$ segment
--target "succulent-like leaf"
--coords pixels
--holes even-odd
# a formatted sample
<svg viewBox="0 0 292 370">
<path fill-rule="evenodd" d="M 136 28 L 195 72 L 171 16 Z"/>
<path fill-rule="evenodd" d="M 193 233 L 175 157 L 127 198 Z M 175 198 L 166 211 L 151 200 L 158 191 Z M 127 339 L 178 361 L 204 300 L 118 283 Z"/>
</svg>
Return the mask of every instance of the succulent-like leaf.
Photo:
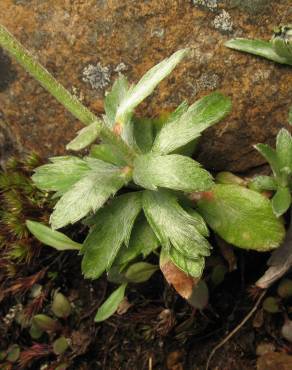
<svg viewBox="0 0 292 370">
<path fill-rule="evenodd" d="M 268 176 L 256 176 L 249 181 L 248 186 L 251 189 L 259 192 L 267 190 L 274 191 L 272 190 L 277 190 L 278 186 L 277 182 L 274 177 Z"/>
<path fill-rule="evenodd" d="M 101 123 L 97 121 L 85 127 L 78 132 L 77 137 L 75 137 L 68 145 L 67 143 L 66 149 L 69 150 L 78 151 L 83 149 L 90 145 L 98 138 L 101 128 Z"/>
<path fill-rule="evenodd" d="M 283 187 L 279 186 L 272 200 L 272 204 L 273 210 L 276 216 L 279 217 L 285 213 L 289 208 L 291 203 L 291 195 L 290 191 L 288 187 Z"/>
<path fill-rule="evenodd" d="M 91 230 L 84 243 L 82 250 L 84 254 L 82 265 L 82 270 L 85 276 L 85 277 L 94 279 L 99 277 L 104 271 L 109 269 L 113 263 L 123 243 L 128 245 L 132 228 L 135 220 L 141 209 L 141 192 L 135 192 L 122 195 L 114 199 L 111 204 L 101 210 L 97 213 L 95 218 L 96 224 Z"/>
<path fill-rule="evenodd" d="M 32 178 L 37 187 L 42 190 L 51 191 L 65 192 L 71 188 L 73 184 L 79 181 L 83 176 L 89 172 L 90 168 L 88 164 L 82 159 L 77 157 L 71 156 L 61 156 L 49 159 L 52 163 L 41 166 L 36 169 L 34 174 Z"/>
<path fill-rule="evenodd" d="M 146 281 L 150 279 L 150 277 L 160 268 L 156 265 L 155 265 L 145 262 L 137 262 L 129 267 L 126 272 L 125 274 L 125 278 L 130 282 L 137 283 L 141 283 Z"/>
<path fill-rule="evenodd" d="M 271 202 L 265 197 L 259 193 L 237 185 L 225 185 L 217 184 L 208 194 L 208 196 L 202 198 L 197 204 L 200 212 L 210 227 L 225 240 L 229 243 L 245 249 L 252 249 L 260 251 L 267 251 L 278 247 L 283 239 L 285 234 L 285 230 L 281 220 L 277 219 L 272 210 Z"/>
<path fill-rule="evenodd" d="M 67 224 L 76 222 L 84 217 L 90 212 L 95 212 L 103 205 L 108 198 L 114 194 L 124 185 L 129 181 L 129 174 L 126 170 L 93 158 L 87 158 L 87 162 L 90 166 L 91 170 L 70 188 L 60 199 L 55 206 L 52 214 L 50 220 L 52 227 L 56 229 L 66 226 Z"/>
<path fill-rule="evenodd" d="M 176 266 L 187 274 L 193 277 L 199 277 L 202 275 L 205 265 L 205 258 L 203 257 L 194 258 L 194 259 L 189 258 L 181 253 L 176 249 L 172 247 L 169 251 L 169 256 L 171 260 Z"/>
<path fill-rule="evenodd" d="M 123 124 L 127 119 L 129 115 L 133 112 L 134 108 L 142 102 L 147 96 L 151 94 L 156 86 L 168 75 L 169 75 L 176 66 L 188 53 L 189 49 L 183 49 L 176 52 L 171 56 L 153 67 L 145 74 L 135 86 L 131 87 L 125 95 L 118 108 L 116 113 L 115 122 Z"/>
<path fill-rule="evenodd" d="M 167 191 L 160 190 L 158 191 L 144 191 L 142 199 L 144 212 L 151 227 L 163 247 L 168 251 L 170 251 L 171 247 L 175 248 L 182 254 L 190 258 L 197 258 L 201 256 L 208 256 L 210 253 L 210 246 L 208 242 L 200 233 L 197 227 L 197 221 L 190 215 L 178 204 L 177 200 L 173 194 Z"/>
<path fill-rule="evenodd" d="M 217 91 L 204 97 L 196 102 L 185 111 L 180 112 L 180 110 L 176 116 L 170 118 L 169 122 L 164 125 L 156 138 L 152 149 L 154 153 L 165 154 L 169 153 L 179 148 L 199 137 L 202 131 L 216 123 L 225 117 L 231 111 L 231 103 L 230 98 L 226 97 Z"/>
<path fill-rule="evenodd" d="M 90 152 L 90 156 L 94 158 L 99 159 L 105 162 L 117 165 L 118 166 L 124 166 L 127 164 L 126 163 L 116 147 L 112 145 L 108 144 L 101 144 L 97 145 L 93 145 L 91 148 Z"/>
<path fill-rule="evenodd" d="M 292 173 L 292 138 L 290 133 L 285 129 L 281 129 L 278 134 L 277 136 L 276 145 L 276 150 L 279 163 L 281 167 L 282 172 L 285 171 L 285 173 Z"/>
<path fill-rule="evenodd" d="M 120 250 L 115 260 L 115 264 L 123 265 L 137 257 L 142 254 L 144 258 L 148 255 L 153 251 L 158 248 L 159 242 L 155 235 L 144 216 L 145 215 L 140 215 L 137 219 L 135 223 L 133 228 L 128 246 L 123 246 Z"/>
<path fill-rule="evenodd" d="M 286 58 L 282 57 L 275 51 L 272 43 L 268 41 L 258 40 L 252 40 L 241 38 L 235 38 L 237 39 L 232 39 L 226 42 L 225 45 L 230 48 L 236 50 L 250 53 L 255 55 L 260 56 L 278 63 L 292 65 L 292 61 Z"/>
<path fill-rule="evenodd" d="M 189 192 L 193 191 L 208 190 L 213 184 L 211 175 L 205 170 L 200 167 L 199 163 L 188 157 L 176 154 L 162 156 L 151 154 L 138 156 L 134 162 L 133 179 L 136 184 L 150 190 L 155 190 L 159 187 L 162 187 Z"/>
<path fill-rule="evenodd" d="M 39 240 L 44 244 L 52 247 L 60 251 L 67 250 L 80 250 L 82 245 L 72 240 L 68 237 L 62 233 L 55 230 L 53 230 L 49 227 L 38 222 L 34 221 L 27 220 L 26 225 L 30 232 Z"/>
<path fill-rule="evenodd" d="M 125 290 L 127 285 L 128 284 L 124 283 L 112 293 L 100 307 L 97 312 L 97 313 L 95 317 L 95 322 L 99 322 L 103 321 L 107 319 L 115 313 L 118 308 L 119 304 L 123 301 L 125 294 Z"/>
</svg>

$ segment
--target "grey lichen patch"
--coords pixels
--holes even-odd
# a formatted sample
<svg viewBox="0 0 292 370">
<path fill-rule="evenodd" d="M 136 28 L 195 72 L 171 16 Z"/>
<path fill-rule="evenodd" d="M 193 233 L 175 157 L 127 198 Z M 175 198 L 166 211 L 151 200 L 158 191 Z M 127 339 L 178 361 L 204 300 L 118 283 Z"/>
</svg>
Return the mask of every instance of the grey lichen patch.
<svg viewBox="0 0 292 370">
<path fill-rule="evenodd" d="M 123 72 L 128 70 L 128 68 L 124 62 L 119 63 L 114 69 L 114 72 L 118 73 Z"/>
<path fill-rule="evenodd" d="M 214 27 L 221 32 L 226 33 L 231 32 L 233 29 L 233 23 L 230 14 L 224 10 L 222 10 L 222 12 L 215 17 L 213 23 Z"/>
<path fill-rule="evenodd" d="M 200 78 L 196 80 L 194 88 L 194 95 L 198 94 L 200 91 L 204 91 L 206 90 L 211 91 L 215 89 L 219 86 L 220 82 L 220 77 L 215 73 L 204 73 L 199 77 Z"/>
<path fill-rule="evenodd" d="M 95 64 L 97 65 L 90 64 L 85 67 L 82 72 L 83 77 L 82 80 L 87 83 L 91 85 L 92 89 L 101 90 L 105 88 L 109 85 L 110 81 L 111 73 L 110 68 L 107 66 L 103 66 L 99 63 Z"/>
<path fill-rule="evenodd" d="M 192 0 L 193 4 L 196 5 L 206 8 L 212 11 L 213 11 L 217 10 L 218 6 L 218 0 Z"/>
</svg>

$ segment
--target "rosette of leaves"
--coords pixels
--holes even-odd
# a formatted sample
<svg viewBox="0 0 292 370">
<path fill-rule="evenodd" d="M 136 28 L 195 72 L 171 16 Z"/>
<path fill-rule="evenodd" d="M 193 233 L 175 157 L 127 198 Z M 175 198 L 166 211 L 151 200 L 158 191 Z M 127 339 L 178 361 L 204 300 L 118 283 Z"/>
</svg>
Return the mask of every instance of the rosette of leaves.
<svg viewBox="0 0 292 370">
<path fill-rule="evenodd" d="M 249 187 L 258 191 L 264 191 L 266 190 L 275 192 L 272 199 L 272 204 L 273 210 L 276 216 L 279 217 L 285 213 L 289 208 L 291 204 L 291 196 L 292 184 L 291 180 L 292 170 L 292 138 L 290 133 L 285 129 L 281 129 L 277 136 L 275 149 L 266 144 L 257 144 L 255 147 L 268 162 L 272 170 L 272 176 L 257 176 L 249 182 Z"/>
<path fill-rule="evenodd" d="M 109 280 L 122 284 L 100 308 L 95 321 L 104 320 L 115 311 L 122 300 L 128 283 L 146 281 L 158 267 L 145 262 L 135 262 L 142 254 L 144 258 L 160 246 L 161 252 L 160 268 L 169 282 L 177 287 L 185 284 L 172 275 L 179 271 L 188 281 L 189 290 L 184 290 L 184 297 L 189 299 L 191 290 L 202 274 L 206 257 L 210 254 L 211 247 L 207 239 L 209 232 L 201 213 L 213 229 L 228 240 L 239 246 L 262 250 L 272 249 L 279 245 L 284 235 L 284 229 L 280 221 L 273 215 L 269 201 L 260 194 L 248 189 L 243 193 L 240 186 L 219 188 L 214 184 L 211 174 L 201 167 L 191 156 L 194 144 L 204 130 L 224 118 L 231 109 L 231 100 L 217 91 L 202 98 L 190 106 L 184 102 L 159 125 L 153 120 L 136 118 L 133 111 L 175 67 L 189 53 L 188 49 L 180 50 L 149 70 L 136 85 L 130 85 L 124 76 L 120 76 L 104 99 L 105 115 L 99 119 L 74 97 L 50 75 L 48 71 L 38 64 L 4 27 L 0 27 L 0 43 L 58 100 L 77 118 L 86 125 L 67 146 L 68 150 L 77 151 L 90 147 L 89 154 L 83 157 L 71 155 L 51 158 L 50 163 L 38 168 L 33 176 L 34 183 L 42 190 L 54 192 L 58 200 L 50 219 L 52 229 L 44 225 L 27 222 L 31 232 L 43 242 L 58 249 L 80 249 L 82 256 L 82 270 L 86 278 L 96 279 L 107 270 Z M 89 233 L 81 247 L 56 230 L 81 220 L 89 227 Z M 189 195 L 202 194 L 197 211 L 192 209 Z M 230 227 L 216 227 L 227 223 L 214 222 L 215 218 L 231 220 Z M 266 227 L 271 227 L 271 232 L 266 234 Z M 100 141 L 98 145 L 94 144 L 98 137 Z M 204 199 L 212 200 L 204 204 Z M 259 227 L 252 227 L 259 222 Z M 249 233 L 246 239 L 246 229 Z"/>
<path fill-rule="evenodd" d="M 226 42 L 225 46 L 235 50 L 246 52 L 268 59 L 277 63 L 284 64 L 292 66 L 292 25 L 288 24 L 275 28 L 273 36 L 270 41 L 260 40 L 254 39 L 256 40 L 242 38 L 238 38 L 232 39 Z M 288 120 L 291 125 L 292 123 L 292 106 L 289 111 Z"/>
</svg>

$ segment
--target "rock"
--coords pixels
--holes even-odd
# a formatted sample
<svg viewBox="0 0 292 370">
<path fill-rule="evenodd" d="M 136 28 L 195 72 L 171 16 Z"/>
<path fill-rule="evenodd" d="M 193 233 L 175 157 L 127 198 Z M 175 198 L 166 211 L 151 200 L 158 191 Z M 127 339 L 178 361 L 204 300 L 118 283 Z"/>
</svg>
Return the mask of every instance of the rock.
<svg viewBox="0 0 292 370">
<path fill-rule="evenodd" d="M 40 0 L 1 0 L 0 20 L 27 48 L 31 50 L 56 78 L 77 95 L 96 113 L 101 113 L 101 103 L 105 90 L 109 88 L 121 68 L 131 81 L 137 81 L 146 70 L 179 48 L 188 46 L 194 48 L 193 56 L 178 67 L 175 71 L 155 92 L 139 110 L 140 114 L 156 115 L 163 111 L 169 111 L 186 98 L 190 103 L 216 89 L 230 96 L 233 101 L 233 111 L 231 115 L 203 135 L 199 148 L 198 159 L 211 170 L 245 171 L 263 164 L 264 160 L 255 152 L 252 145 L 258 142 L 272 143 L 280 127 L 288 126 L 287 116 L 292 94 L 292 69 L 253 56 L 239 53 L 225 48 L 222 43 L 235 36 L 269 39 L 274 25 L 291 18 L 292 12 L 289 0 L 279 2 L 263 1 L 212 0 L 174 1 L 94 0 L 73 1 L 65 0 L 46 1 Z M 82 126 L 13 61 L 8 70 L 16 71 L 17 75 L 13 74 L 14 81 L 6 82 L 0 92 L 1 108 L 4 118 L 9 124 L 16 140 L 26 151 L 34 149 L 45 157 L 64 153 L 66 144 Z"/>
</svg>

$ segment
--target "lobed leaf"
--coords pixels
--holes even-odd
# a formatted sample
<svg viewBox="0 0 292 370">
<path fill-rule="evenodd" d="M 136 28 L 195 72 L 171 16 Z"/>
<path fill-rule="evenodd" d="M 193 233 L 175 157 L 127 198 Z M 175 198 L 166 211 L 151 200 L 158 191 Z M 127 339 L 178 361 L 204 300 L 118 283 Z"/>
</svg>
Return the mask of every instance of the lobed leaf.
<svg viewBox="0 0 292 370">
<path fill-rule="evenodd" d="M 70 223 L 74 223 L 85 217 L 88 213 L 97 211 L 105 202 L 108 198 L 114 194 L 124 185 L 128 182 L 130 174 L 123 169 L 96 159 L 91 158 L 87 158 L 87 162 L 91 169 L 63 195 L 55 206 L 50 218 L 51 225 L 55 229 L 63 227 Z"/>
<path fill-rule="evenodd" d="M 183 146 L 199 137 L 202 131 L 223 119 L 231 110 L 231 103 L 230 98 L 226 97 L 217 91 L 204 97 L 196 102 L 185 111 L 185 107 L 179 110 L 175 115 L 170 117 L 170 119 L 162 128 L 158 134 L 153 145 L 152 152 L 162 154 L 167 154 Z"/>
<path fill-rule="evenodd" d="M 199 163 L 190 158 L 176 154 L 162 156 L 151 154 L 138 156 L 134 162 L 133 179 L 136 184 L 150 190 L 157 190 L 157 187 L 162 187 L 189 192 L 195 190 L 197 191 L 209 189 L 213 184 L 211 175 L 205 170 L 200 167 Z"/>
<path fill-rule="evenodd" d="M 44 244 L 52 247 L 60 251 L 67 250 L 80 250 L 82 245 L 72 240 L 68 237 L 62 233 L 52 229 L 41 223 L 34 221 L 27 220 L 26 225 L 30 232 L 40 241 Z"/>
<path fill-rule="evenodd" d="M 107 319 L 115 313 L 118 308 L 118 307 L 123 300 L 125 295 L 125 290 L 127 285 L 128 284 L 124 283 L 112 293 L 100 307 L 98 310 L 94 320 L 95 322 L 99 322 L 103 321 Z"/>
<path fill-rule="evenodd" d="M 246 52 L 271 60 L 278 63 L 292 65 L 292 62 L 285 58 L 277 54 L 273 47 L 272 43 L 268 41 L 258 40 L 252 40 L 241 38 L 235 38 L 237 39 L 232 39 L 226 42 L 225 46 L 235 50 Z"/>
<path fill-rule="evenodd" d="M 159 247 L 159 242 L 151 228 L 148 223 L 144 215 L 140 215 L 137 219 L 134 225 L 131 235 L 128 247 L 124 245 L 120 250 L 115 261 L 116 264 L 124 265 L 137 257 L 142 254 L 144 258 L 148 255 L 153 251 Z"/>
<path fill-rule="evenodd" d="M 80 130 L 77 135 L 66 147 L 67 150 L 79 151 L 85 148 L 93 143 L 98 137 L 101 130 L 101 122 L 97 121 L 96 121 Z"/>
<path fill-rule="evenodd" d="M 122 159 L 122 156 L 116 147 L 110 144 L 100 144 L 96 145 L 92 145 L 90 152 L 90 156 L 94 158 L 99 159 L 105 162 L 113 164 L 119 166 L 125 166 L 126 162 Z"/>
<path fill-rule="evenodd" d="M 229 185 L 217 184 L 207 196 L 198 201 L 198 209 L 210 227 L 220 236 L 229 243 L 245 249 L 252 249 L 260 251 L 267 251 L 278 247 L 283 239 L 285 234 L 285 230 L 281 221 L 274 215 L 270 201 L 265 197 L 259 193 L 237 185 Z"/>
<path fill-rule="evenodd" d="M 136 85 L 130 88 L 121 101 L 116 112 L 115 121 L 122 124 L 126 121 L 129 115 L 133 112 L 134 108 L 142 102 L 146 97 L 152 93 L 154 89 L 165 77 L 171 73 L 176 66 L 188 53 L 190 49 L 181 49 L 168 58 L 156 65 L 147 72 L 140 80 Z"/>
<path fill-rule="evenodd" d="M 202 276 L 205 265 L 205 258 L 203 257 L 194 258 L 192 259 L 179 252 L 177 249 L 173 248 L 172 247 L 169 251 L 169 256 L 172 262 L 180 269 L 186 273 L 186 274 L 196 278 Z"/>
<path fill-rule="evenodd" d="M 86 278 L 97 279 L 104 271 L 109 269 L 112 265 L 123 243 L 128 245 L 132 228 L 135 220 L 141 209 L 141 192 L 135 192 L 122 195 L 114 199 L 111 204 L 101 210 L 96 214 L 94 227 L 92 228 L 83 245 L 82 251 L 84 255 L 82 262 L 82 270 Z"/>
<path fill-rule="evenodd" d="M 291 204 L 291 195 L 290 191 L 288 187 L 283 187 L 279 186 L 275 194 L 272 199 L 272 204 L 273 210 L 276 216 L 279 217 L 285 213 L 289 208 Z"/>
<path fill-rule="evenodd" d="M 57 191 L 62 193 L 68 190 L 85 175 L 91 170 L 87 162 L 82 159 L 77 157 L 71 156 L 62 156 L 50 158 L 51 164 L 47 164 L 39 167 L 35 170 L 35 174 L 31 177 L 33 181 L 39 189 L 49 191 Z"/>
<path fill-rule="evenodd" d="M 270 191 L 277 190 L 278 185 L 275 179 L 276 178 L 274 178 L 270 176 L 256 176 L 249 181 L 248 186 L 251 190 L 254 190 L 260 192 L 267 190 L 272 190 Z"/>
<path fill-rule="evenodd" d="M 175 196 L 171 192 L 160 190 L 155 192 L 151 191 L 144 191 L 142 199 L 143 209 L 146 217 L 151 227 L 162 246 L 166 251 L 170 251 L 172 247 L 187 257 L 195 259 L 201 256 L 208 256 L 210 253 L 210 246 L 208 242 L 201 234 L 198 229 L 196 220 L 190 215 L 179 205 Z"/>
</svg>

